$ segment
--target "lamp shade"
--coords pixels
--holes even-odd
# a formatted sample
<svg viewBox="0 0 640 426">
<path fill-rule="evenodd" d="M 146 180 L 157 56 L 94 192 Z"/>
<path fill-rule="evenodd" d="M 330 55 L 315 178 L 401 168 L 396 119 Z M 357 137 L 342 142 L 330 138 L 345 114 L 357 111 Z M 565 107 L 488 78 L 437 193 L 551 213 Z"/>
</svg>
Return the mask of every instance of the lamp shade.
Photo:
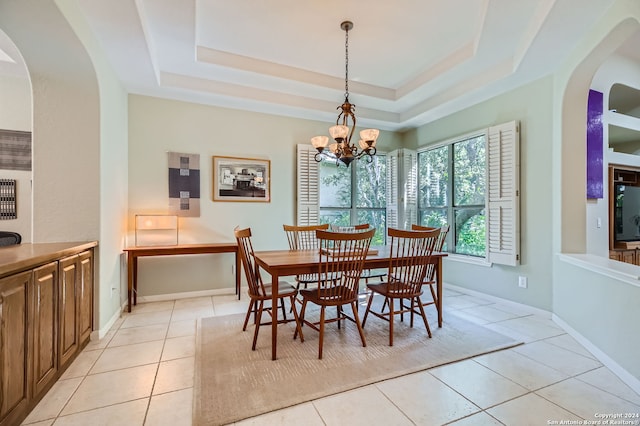
<svg viewBox="0 0 640 426">
<path fill-rule="evenodd" d="M 313 147 L 317 149 L 322 149 L 326 147 L 328 143 L 328 137 L 326 136 L 316 136 L 310 139 Z"/>
<path fill-rule="evenodd" d="M 377 129 L 367 129 L 360 131 L 360 138 L 366 142 L 368 142 L 372 141 L 371 147 L 372 146 L 374 146 L 379 134 L 379 130 Z"/>
<path fill-rule="evenodd" d="M 329 132 L 331 136 L 334 140 L 342 139 L 342 140 L 346 139 L 349 132 L 349 127 L 345 125 L 335 125 L 337 126 L 332 126 L 329 130 Z"/>
</svg>

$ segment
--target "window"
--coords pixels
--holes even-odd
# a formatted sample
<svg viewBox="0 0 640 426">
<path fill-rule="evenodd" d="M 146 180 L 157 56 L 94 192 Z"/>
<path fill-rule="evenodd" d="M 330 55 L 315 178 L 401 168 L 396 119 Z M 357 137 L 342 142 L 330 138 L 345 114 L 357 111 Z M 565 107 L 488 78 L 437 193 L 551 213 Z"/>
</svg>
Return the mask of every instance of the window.
<svg viewBox="0 0 640 426">
<path fill-rule="evenodd" d="M 356 160 L 347 168 L 342 165 L 338 167 L 333 162 L 325 161 L 319 163 L 319 195 L 320 223 L 327 223 L 342 226 L 350 226 L 362 223 L 368 223 L 377 230 L 371 245 L 385 245 L 386 233 L 386 156 L 378 154 L 373 158 L 370 164 L 367 159 Z"/>
<path fill-rule="evenodd" d="M 410 229 L 411 225 L 417 223 L 428 226 L 450 225 L 446 249 L 452 253 L 483 258 L 492 263 L 514 266 L 519 263 L 519 124 L 514 121 L 486 129 L 467 136 L 416 152 L 405 148 L 378 155 L 370 165 L 366 160 L 355 161 L 349 169 L 329 163 L 318 163 L 313 160 L 316 152 L 310 145 L 297 145 L 297 197 L 296 224 L 301 225 L 328 223 L 347 225 L 367 222 L 378 230 L 373 244 L 385 244 L 386 227 Z"/>
<path fill-rule="evenodd" d="M 448 223 L 450 227 L 446 250 L 452 253 L 485 258 L 490 262 L 513 266 L 519 263 L 519 127 L 516 121 L 500 125 L 420 151 L 418 155 L 418 223 L 427 226 L 441 226 Z"/>
<path fill-rule="evenodd" d="M 421 225 L 439 227 L 446 224 L 450 225 L 450 235 L 454 239 L 448 242 L 446 249 L 454 253 L 484 257 L 486 252 L 485 188 L 486 184 L 486 135 L 481 134 L 418 153 L 418 197 L 419 221 Z"/>
</svg>

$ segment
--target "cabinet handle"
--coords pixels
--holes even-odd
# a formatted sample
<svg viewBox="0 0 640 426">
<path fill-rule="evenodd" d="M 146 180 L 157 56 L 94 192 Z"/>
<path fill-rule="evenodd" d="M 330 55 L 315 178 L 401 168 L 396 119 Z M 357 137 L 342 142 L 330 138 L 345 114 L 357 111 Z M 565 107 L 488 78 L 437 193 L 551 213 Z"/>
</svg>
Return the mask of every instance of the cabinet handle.
<svg viewBox="0 0 640 426">
<path fill-rule="evenodd" d="M 3 319 L 3 303 L 4 301 L 2 296 L 0 296 L 0 323 Z"/>
</svg>

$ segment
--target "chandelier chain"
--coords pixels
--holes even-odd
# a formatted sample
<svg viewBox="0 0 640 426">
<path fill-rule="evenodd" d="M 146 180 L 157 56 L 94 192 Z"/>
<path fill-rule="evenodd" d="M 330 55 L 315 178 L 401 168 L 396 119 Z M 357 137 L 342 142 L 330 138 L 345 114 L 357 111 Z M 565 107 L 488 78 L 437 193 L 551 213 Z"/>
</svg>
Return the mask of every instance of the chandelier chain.
<svg viewBox="0 0 640 426">
<path fill-rule="evenodd" d="M 349 95 L 348 78 L 348 62 L 349 58 L 348 53 L 348 35 L 349 31 L 348 26 L 345 30 L 345 97 L 347 100 Z"/>
</svg>

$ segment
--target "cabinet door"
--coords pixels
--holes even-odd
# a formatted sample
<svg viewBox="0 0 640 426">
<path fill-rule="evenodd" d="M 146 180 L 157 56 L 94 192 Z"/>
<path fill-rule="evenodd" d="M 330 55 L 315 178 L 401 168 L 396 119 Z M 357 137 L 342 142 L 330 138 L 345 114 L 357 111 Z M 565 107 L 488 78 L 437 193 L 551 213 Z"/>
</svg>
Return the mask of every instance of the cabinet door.
<svg viewBox="0 0 640 426">
<path fill-rule="evenodd" d="M 58 369 L 58 301 L 58 262 L 52 262 L 34 270 L 34 281 L 33 338 L 33 364 L 34 396 L 39 395 L 56 376 Z"/>
<path fill-rule="evenodd" d="M 29 293 L 31 286 L 31 271 L 29 271 L 0 279 L 0 424 L 15 424 L 15 417 L 21 415 L 29 401 L 29 359 L 28 344 L 30 335 L 28 314 L 29 310 Z"/>
<path fill-rule="evenodd" d="M 92 331 L 93 307 L 93 251 L 86 251 L 79 255 L 80 280 L 79 287 L 79 299 L 78 303 L 79 313 L 79 317 L 78 321 L 80 342 L 81 346 L 89 340 Z"/>
<path fill-rule="evenodd" d="M 60 336 L 60 344 L 59 348 L 60 364 L 61 369 L 73 358 L 77 351 L 79 346 L 78 323 L 78 308 L 79 280 L 78 254 L 59 260 L 60 282 L 60 302 L 59 306 L 60 318 L 59 328 Z"/>
<path fill-rule="evenodd" d="M 625 250 L 621 252 L 621 261 L 626 263 L 635 264 L 635 258 L 636 258 L 635 254 L 636 250 Z"/>
</svg>

